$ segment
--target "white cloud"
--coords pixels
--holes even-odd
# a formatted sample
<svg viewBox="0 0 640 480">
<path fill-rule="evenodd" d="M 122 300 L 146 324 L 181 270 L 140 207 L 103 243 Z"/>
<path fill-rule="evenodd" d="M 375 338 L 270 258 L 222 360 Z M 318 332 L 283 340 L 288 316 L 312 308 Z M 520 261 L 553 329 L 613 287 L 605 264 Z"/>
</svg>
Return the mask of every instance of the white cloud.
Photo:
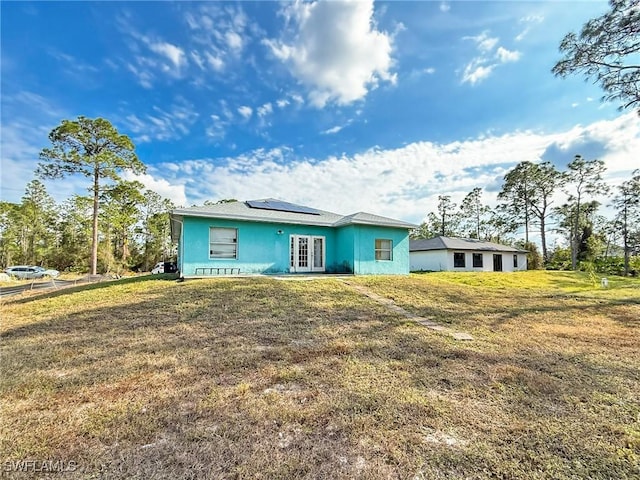
<svg viewBox="0 0 640 480">
<path fill-rule="evenodd" d="M 478 50 L 482 52 L 488 52 L 492 50 L 497 44 L 500 38 L 494 37 L 490 37 L 488 31 L 484 31 L 479 35 L 476 36 L 462 37 L 466 40 L 471 40 L 476 43 Z"/>
<path fill-rule="evenodd" d="M 23 194 L 27 183 L 35 178 L 34 171 L 37 165 L 39 150 L 34 144 L 41 141 L 41 145 L 46 146 L 47 128 L 43 127 L 36 128 L 32 125 L 20 120 L 14 120 L 4 121 L 0 132 L 1 136 L 2 154 L 0 161 L 0 199 L 4 201 L 19 202 Z"/>
<path fill-rule="evenodd" d="M 211 121 L 206 128 L 205 132 L 208 137 L 214 140 L 220 140 L 225 137 L 228 129 L 234 120 L 235 118 L 233 113 L 224 99 L 219 101 L 220 107 L 219 111 L 211 115 L 210 116 Z"/>
<path fill-rule="evenodd" d="M 237 109 L 237 110 L 240 115 L 246 119 L 248 119 L 252 116 L 253 110 L 251 107 L 247 106 L 242 106 Z"/>
<path fill-rule="evenodd" d="M 230 65 L 242 59 L 241 54 L 251 38 L 251 27 L 248 23 L 246 15 L 240 6 L 225 5 L 215 2 L 206 2 L 199 4 L 195 8 L 186 12 L 184 19 L 190 30 L 191 35 L 190 40 L 195 44 L 194 51 L 202 58 L 208 60 L 204 64 L 216 73 L 221 72 Z"/>
<path fill-rule="evenodd" d="M 127 63 L 126 67 L 137 79 L 139 84 L 143 87 L 149 89 L 153 88 L 153 81 L 155 77 L 150 71 L 139 68 L 135 65 L 131 63 Z"/>
<path fill-rule="evenodd" d="M 439 6 L 440 11 L 443 12 L 447 12 L 449 11 L 451 7 L 449 3 L 442 1 Z"/>
<path fill-rule="evenodd" d="M 476 48 L 479 54 L 470 61 L 465 67 L 462 73 L 462 79 L 461 83 L 469 83 L 473 85 L 489 77 L 498 65 L 517 61 L 521 58 L 521 53 L 517 51 L 511 51 L 502 46 L 497 47 L 499 40 L 497 37 L 490 37 L 488 31 L 484 31 L 480 35 L 474 36 L 463 37 L 463 40 L 471 40 L 476 44 Z"/>
<path fill-rule="evenodd" d="M 205 52 L 204 54 L 210 67 L 215 71 L 222 71 L 224 68 L 224 62 L 220 57 L 216 56 L 209 52 Z"/>
<path fill-rule="evenodd" d="M 280 99 L 276 101 L 276 105 L 280 108 L 283 108 L 289 105 L 289 101 L 286 99 Z"/>
<path fill-rule="evenodd" d="M 515 41 L 519 42 L 523 40 L 528 34 L 532 30 L 533 25 L 541 23 L 544 21 L 544 17 L 540 15 L 535 14 L 533 15 L 529 15 L 520 19 L 519 22 L 525 24 L 525 28 L 515 37 Z"/>
<path fill-rule="evenodd" d="M 476 62 L 472 62 L 466 66 L 463 74 L 462 83 L 469 83 L 473 85 L 483 80 L 489 76 L 495 67 L 495 65 L 480 65 Z"/>
<path fill-rule="evenodd" d="M 503 47 L 499 47 L 496 52 L 496 56 L 502 63 L 513 62 L 518 61 L 521 55 L 521 53 L 517 51 L 510 51 Z"/>
<path fill-rule="evenodd" d="M 613 182 L 623 179 L 633 168 L 633 160 L 640 149 L 640 118 L 633 112 L 612 120 L 576 127 L 568 131 L 550 134 L 527 132 L 519 132 L 443 144 L 428 142 L 412 143 L 401 148 L 386 150 L 374 148 L 352 156 L 333 156 L 322 159 L 296 160 L 295 152 L 286 149 L 258 150 L 234 157 L 184 161 L 175 169 L 158 166 L 158 172 L 166 173 L 169 184 L 184 184 L 191 204 L 210 198 L 230 198 L 247 199 L 277 196 L 287 200 L 345 214 L 363 210 L 419 223 L 427 213 L 435 209 L 438 194 L 450 194 L 457 203 L 473 188 L 494 185 L 512 167 L 524 160 L 535 162 L 552 146 L 556 145 L 566 166 L 581 145 L 594 141 L 606 146 L 605 151 L 600 157 L 608 167 L 607 180 Z M 485 201 L 495 203 L 495 193 L 487 192 Z"/>
<path fill-rule="evenodd" d="M 197 51 L 191 51 L 190 55 L 194 63 L 202 70 L 204 70 L 205 64 L 204 66 L 204 61 L 200 55 Z"/>
<path fill-rule="evenodd" d="M 352 124 L 353 123 L 353 119 L 349 119 L 344 125 L 337 125 L 321 132 L 319 133 L 326 135 L 336 134 L 337 133 L 341 131 L 346 127 Z M 358 116 L 361 112 L 357 112 Z"/>
<path fill-rule="evenodd" d="M 148 189 L 158 194 L 162 197 L 170 200 L 177 206 L 187 206 L 187 198 L 184 184 L 172 184 L 165 179 L 156 177 L 149 173 L 137 175 L 127 171 L 121 176 L 128 181 L 139 181 Z M 155 169 L 150 169 L 150 171 L 155 173 Z"/>
<path fill-rule="evenodd" d="M 334 134 L 339 132 L 345 127 L 341 126 L 335 126 L 333 127 L 321 132 L 323 134 Z"/>
<path fill-rule="evenodd" d="M 271 103 L 266 103 L 257 108 L 257 115 L 260 117 L 264 117 L 267 115 L 271 114 L 273 111 L 273 107 Z"/>
<path fill-rule="evenodd" d="M 152 107 L 150 112 L 143 115 L 130 114 L 126 115 L 122 122 L 133 135 L 134 140 L 138 143 L 144 143 L 153 140 L 165 141 L 178 139 L 188 134 L 192 125 L 195 123 L 199 115 L 195 110 L 193 105 L 179 96 L 167 109 L 156 106 Z"/>
<path fill-rule="evenodd" d="M 74 80 L 82 83 L 95 82 L 100 69 L 93 64 L 87 63 L 76 57 L 65 53 L 53 48 L 48 48 L 48 53 L 54 58 L 64 65 L 64 73 Z M 108 58 L 105 62 L 109 67 Z"/>
<path fill-rule="evenodd" d="M 225 38 L 228 46 L 233 50 L 241 50 L 243 46 L 243 40 L 241 36 L 234 31 L 229 31 L 225 33 Z"/>
<path fill-rule="evenodd" d="M 133 40 L 128 42 L 133 54 L 133 61 L 123 62 L 127 70 L 134 74 L 140 84 L 145 88 L 152 88 L 154 81 L 165 76 L 176 78 L 181 78 L 189 62 L 184 50 L 180 47 L 157 37 L 150 37 L 139 32 L 132 26 L 128 17 L 119 17 L 116 21 L 120 30 Z M 198 58 L 193 56 L 193 51 L 189 56 L 199 65 Z"/>
<path fill-rule="evenodd" d="M 423 70 L 424 73 L 431 75 L 435 73 L 436 71 L 437 70 L 433 67 L 428 67 Z"/>
<path fill-rule="evenodd" d="M 225 137 L 227 129 L 229 125 L 228 121 L 223 119 L 218 115 L 214 114 L 210 116 L 211 122 L 209 126 L 204 130 L 207 136 L 213 139 L 221 139 Z"/>
<path fill-rule="evenodd" d="M 389 34 L 376 30 L 373 20 L 373 0 L 352 2 L 298 2 L 285 6 L 282 12 L 287 24 L 294 27 L 288 38 L 276 40 L 271 39 L 263 41 L 277 58 L 288 64 L 293 75 L 309 89 L 309 100 L 315 106 L 320 108 L 330 101 L 343 105 L 362 99 L 382 81 L 394 83 L 397 77 L 391 73 L 392 63 L 392 38 Z"/>
<path fill-rule="evenodd" d="M 148 45 L 150 49 L 154 52 L 159 54 L 170 60 L 174 67 L 179 71 L 186 63 L 186 58 L 183 50 L 176 46 L 166 42 L 149 42 Z"/>
</svg>

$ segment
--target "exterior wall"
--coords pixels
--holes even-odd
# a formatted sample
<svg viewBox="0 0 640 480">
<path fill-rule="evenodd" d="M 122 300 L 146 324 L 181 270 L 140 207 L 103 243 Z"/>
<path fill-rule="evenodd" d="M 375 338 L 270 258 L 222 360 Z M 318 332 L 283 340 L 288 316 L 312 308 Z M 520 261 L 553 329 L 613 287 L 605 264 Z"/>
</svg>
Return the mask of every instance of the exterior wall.
<svg viewBox="0 0 640 480">
<path fill-rule="evenodd" d="M 527 269 L 527 254 L 525 253 L 517 253 L 518 259 L 518 267 L 513 269 L 515 271 L 526 271 Z M 511 262 L 512 267 L 513 266 L 513 262 Z"/>
<path fill-rule="evenodd" d="M 432 250 L 430 251 L 418 251 L 410 252 L 411 264 L 411 271 L 486 271 L 490 272 L 494 271 L 493 258 L 494 254 L 502 254 L 502 272 L 522 271 L 527 269 L 527 261 L 526 254 L 522 253 L 506 252 L 482 252 L 446 250 Z M 454 252 L 465 253 L 465 267 L 454 267 Z M 473 253 L 481 253 L 483 256 L 483 267 L 473 267 Z M 514 269 L 513 262 L 513 256 L 518 255 L 518 267 Z"/>
<path fill-rule="evenodd" d="M 420 251 L 410 252 L 410 271 L 447 271 L 452 269 L 453 262 L 453 258 L 449 259 L 446 250 L 434 250 L 430 251 Z"/>
<path fill-rule="evenodd" d="M 409 274 L 409 240 L 408 229 L 379 227 L 364 225 L 354 225 L 349 227 L 353 229 L 354 274 Z M 388 239 L 392 241 L 392 260 L 388 261 L 378 260 L 375 259 L 375 239 Z"/>
<path fill-rule="evenodd" d="M 357 225 L 350 225 L 339 228 L 215 219 L 196 217 L 184 217 L 179 246 L 178 265 L 182 276 L 196 276 L 196 268 L 206 267 L 221 268 L 239 268 L 242 274 L 290 273 L 290 235 L 312 235 L 325 237 L 325 272 L 331 273 L 380 274 L 409 274 L 409 241 L 407 229 Z M 209 227 L 237 228 L 237 259 L 209 259 Z M 388 239 L 392 241 L 392 260 L 388 261 L 375 260 L 375 239 Z"/>
<path fill-rule="evenodd" d="M 325 237 L 326 267 L 335 264 L 335 230 L 327 227 L 252 222 L 194 217 L 184 217 L 179 254 L 179 268 L 183 276 L 194 276 L 196 267 L 240 268 L 241 273 L 289 273 L 290 259 L 290 235 L 313 235 Z M 237 259 L 209 259 L 209 227 L 237 228 Z"/>
<path fill-rule="evenodd" d="M 354 269 L 354 262 L 355 254 L 354 252 L 356 228 L 352 225 L 350 225 L 336 229 L 336 251 L 335 256 L 336 260 L 335 271 L 341 273 L 353 273 Z"/>
</svg>

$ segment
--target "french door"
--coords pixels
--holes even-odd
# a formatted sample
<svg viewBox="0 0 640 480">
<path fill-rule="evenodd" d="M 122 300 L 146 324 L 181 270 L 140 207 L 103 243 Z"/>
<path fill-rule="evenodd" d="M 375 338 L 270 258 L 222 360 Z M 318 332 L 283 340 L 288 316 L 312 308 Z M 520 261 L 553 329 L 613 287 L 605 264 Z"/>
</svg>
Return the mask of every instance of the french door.
<svg viewBox="0 0 640 480">
<path fill-rule="evenodd" d="M 293 272 L 325 272 L 325 237 L 321 236 L 297 235 L 291 235 L 290 240 L 290 270 Z"/>
</svg>

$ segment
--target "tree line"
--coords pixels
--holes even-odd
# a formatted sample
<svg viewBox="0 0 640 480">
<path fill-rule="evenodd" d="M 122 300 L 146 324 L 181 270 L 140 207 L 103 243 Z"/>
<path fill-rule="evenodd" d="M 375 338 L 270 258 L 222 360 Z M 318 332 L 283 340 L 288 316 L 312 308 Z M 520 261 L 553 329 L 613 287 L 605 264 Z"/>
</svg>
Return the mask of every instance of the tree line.
<svg viewBox="0 0 640 480">
<path fill-rule="evenodd" d="M 89 271 L 137 268 L 147 270 L 159 259 L 166 259 L 170 254 L 168 211 L 173 207 L 170 201 L 134 182 L 123 181 L 119 174 L 123 171 L 142 173 L 147 168 L 136 156 L 132 140 L 118 132 L 107 120 L 81 117 L 74 121 L 65 120 L 48 135 L 52 146 L 42 149 L 36 175 L 42 179 L 57 179 L 72 175 L 82 175 L 90 179 L 89 197 L 75 195 L 58 206 L 38 178 L 30 182 L 20 203 L 0 202 L 0 264 L 7 265 L 14 263 L 47 264 L 62 270 L 84 270 L 88 260 Z M 549 163 L 522 162 L 505 175 L 497 209 L 492 210 L 482 202 L 482 188 L 474 188 L 463 200 L 459 209 L 447 194 L 439 196 L 437 208 L 411 235 L 418 238 L 439 235 L 466 236 L 506 243 L 513 243 L 512 234 L 524 228 L 524 246 L 532 252 L 529 264 L 536 265 L 536 247 L 528 238 L 532 229 L 537 229 L 541 242 L 541 263 L 548 267 L 566 263 L 573 269 L 615 256 L 618 250 L 622 251 L 624 274 L 630 273 L 631 256 L 637 260 L 640 249 L 640 171 L 634 171 L 632 178 L 613 189 L 612 206 L 616 213 L 610 220 L 597 214 L 600 204 L 593 198 L 612 191 L 602 178 L 606 166 L 599 160 L 585 160 L 578 154 L 562 173 Z M 558 46 L 563 57 L 551 70 L 557 76 L 564 77 L 578 73 L 599 83 L 605 93 L 604 100 L 621 101 L 621 110 L 640 106 L 640 66 L 636 61 L 640 52 L 640 0 L 610 0 L 610 11 L 586 23 L 579 33 L 569 32 Z M 565 236 L 570 247 L 549 249 L 546 233 L 553 231 Z M 566 193 L 565 204 L 553 206 L 558 191 Z"/>
<path fill-rule="evenodd" d="M 51 146 L 41 151 L 35 179 L 29 182 L 20 203 L 0 201 L 0 264 L 7 266 L 14 264 L 45 265 L 63 271 L 115 272 L 120 273 L 127 270 L 148 271 L 158 260 L 168 260 L 172 255 L 169 221 L 169 212 L 174 206 L 171 201 L 148 189 L 139 181 L 125 181 L 120 175 L 124 170 L 142 174 L 146 168 L 136 155 L 133 143 L 126 135 L 121 135 L 105 118 L 90 119 L 82 116 L 75 120 L 65 120 L 49 134 Z M 71 175 L 80 175 L 89 178 L 89 196 L 75 195 L 58 205 L 48 192 L 40 179 L 61 179 Z"/>
<path fill-rule="evenodd" d="M 428 238 L 439 235 L 448 236 L 459 236 L 509 244 L 517 244 L 531 252 L 531 265 L 552 267 L 589 268 L 598 263 L 616 263 L 610 259 L 618 256 L 623 259 L 619 273 L 629 274 L 631 257 L 640 255 L 640 170 L 634 170 L 632 177 L 613 189 L 603 179 L 606 168 L 602 160 L 587 160 L 577 154 L 564 171 L 559 171 L 549 162 L 535 163 L 527 161 L 520 162 L 504 176 L 496 208 L 492 209 L 483 202 L 483 189 L 475 188 L 466 195 L 459 206 L 453 202 L 450 195 L 439 195 L 436 210 L 428 213 L 425 220 L 412 234 L 412 238 Z M 612 219 L 597 214 L 601 204 L 594 198 L 611 193 L 611 205 L 616 213 Z M 547 238 L 550 233 L 555 233 L 566 239 L 567 247 L 549 247 Z M 531 233 L 538 233 L 542 252 L 540 259 L 537 246 L 530 241 Z M 524 238 L 517 242 L 513 236 L 518 231 L 524 231 Z M 565 201 L 561 204 L 553 205 L 563 192 Z"/>
</svg>

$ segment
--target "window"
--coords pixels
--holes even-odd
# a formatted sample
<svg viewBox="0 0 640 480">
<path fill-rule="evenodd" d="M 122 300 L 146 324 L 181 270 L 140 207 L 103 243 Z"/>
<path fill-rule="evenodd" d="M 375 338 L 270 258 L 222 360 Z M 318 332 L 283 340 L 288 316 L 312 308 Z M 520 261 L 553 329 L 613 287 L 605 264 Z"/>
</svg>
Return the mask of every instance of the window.
<svg viewBox="0 0 640 480">
<path fill-rule="evenodd" d="M 389 261 L 392 260 L 392 240 L 384 239 L 375 239 L 375 260 L 385 260 Z"/>
<path fill-rule="evenodd" d="M 461 252 L 454 252 L 454 267 L 458 267 L 463 268 L 465 267 L 465 253 Z"/>
<path fill-rule="evenodd" d="M 237 229 L 233 228 L 224 228 L 210 227 L 209 257 L 213 259 L 237 259 Z"/>
<path fill-rule="evenodd" d="M 513 256 L 513 266 L 514 268 L 518 268 L 518 257 L 515 253 Z"/>
<path fill-rule="evenodd" d="M 483 254 L 479 253 L 473 253 L 473 267 L 483 267 Z"/>
</svg>

